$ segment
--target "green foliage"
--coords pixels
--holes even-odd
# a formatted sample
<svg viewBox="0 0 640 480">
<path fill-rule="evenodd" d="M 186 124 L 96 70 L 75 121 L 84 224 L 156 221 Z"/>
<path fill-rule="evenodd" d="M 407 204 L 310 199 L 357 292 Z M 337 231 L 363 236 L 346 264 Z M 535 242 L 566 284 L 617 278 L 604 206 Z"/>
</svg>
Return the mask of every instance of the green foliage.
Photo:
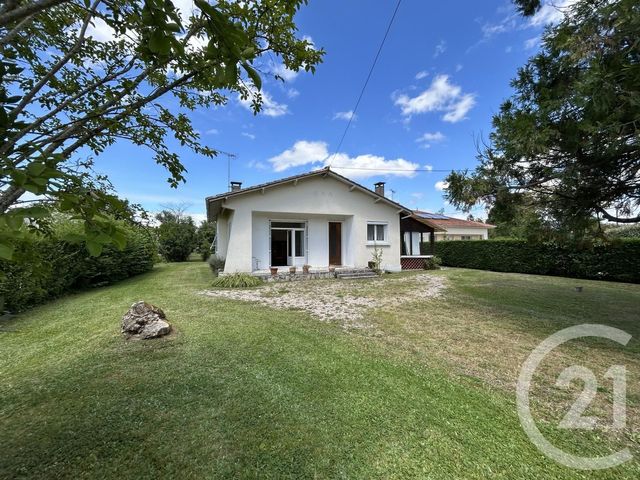
<svg viewBox="0 0 640 480">
<path fill-rule="evenodd" d="M 436 270 L 440 269 L 442 263 L 442 259 L 438 256 L 434 256 L 429 258 L 424 259 L 423 269 L 427 270 Z"/>
<path fill-rule="evenodd" d="M 118 228 L 123 234 L 125 243 L 123 250 L 109 244 L 96 256 L 90 256 L 82 242 L 73 241 L 74 236 L 83 228 L 78 222 L 58 221 L 53 227 L 50 235 L 46 236 L 34 234 L 27 235 L 17 245 L 16 254 L 20 259 L 19 263 L 0 259 L 0 303 L 4 303 L 4 309 L 14 312 L 23 310 L 74 290 L 107 285 L 144 272 L 151 270 L 156 253 L 154 240 L 146 230 L 120 222 Z"/>
<path fill-rule="evenodd" d="M 208 263 L 214 275 L 216 276 L 220 273 L 219 272 L 223 270 L 225 265 L 225 259 L 224 259 L 218 255 L 211 255 L 208 259 Z"/>
<path fill-rule="evenodd" d="M 255 114 L 259 112 L 264 101 L 260 91 L 263 80 L 254 65 L 264 65 L 263 57 L 280 62 L 289 70 L 314 72 L 324 53 L 298 34 L 294 17 L 306 0 L 287 0 L 276 2 L 197 1 L 184 3 L 180 13 L 170 0 L 116 0 L 112 1 L 60 0 L 38 2 L 8 1 L 0 9 L 0 258 L 11 259 L 18 240 L 23 236 L 26 224 L 41 231 L 49 210 L 24 207 L 19 198 L 27 191 L 41 196 L 47 203 L 84 221 L 85 229 L 79 232 L 91 254 L 97 256 L 105 245 L 123 246 L 122 235 L 100 216 L 106 211 L 126 212 L 125 204 L 95 184 L 107 179 L 93 175 L 89 162 L 73 162 L 80 151 L 98 155 L 115 142 L 126 141 L 152 150 L 156 162 L 167 170 L 171 187 L 183 182 L 185 169 L 177 154 L 169 149 L 171 138 L 200 156 L 213 157 L 219 152 L 203 143 L 186 113 L 197 108 L 224 105 L 232 95 L 250 101 Z M 104 36 L 91 31 L 98 25 Z M 175 97 L 169 102 L 161 101 L 163 96 Z"/>
<path fill-rule="evenodd" d="M 207 261 L 211 254 L 211 248 L 216 232 L 216 226 L 215 222 L 203 221 L 197 229 L 197 244 L 196 251 L 200 254 L 203 261 Z"/>
<path fill-rule="evenodd" d="M 444 241 L 436 242 L 436 252 L 442 259 L 443 265 L 493 271 L 562 276 L 579 278 L 596 279 L 640 283 L 640 239 L 628 239 L 602 244 L 581 247 L 548 243 L 533 243 L 522 240 L 504 240 L 468 241 Z"/>
<path fill-rule="evenodd" d="M 606 237 L 614 239 L 617 238 L 640 238 L 640 225 L 627 225 L 625 226 L 617 226 L 606 228 L 605 233 Z"/>
<path fill-rule="evenodd" d="M 236 273 L 232 274 L 219 276 L 212 281 L 211 286 L 215 288 L 250 288 L 259 286 L 264 283 L 260 278 L 244 273 Z"/>
<path fill-rule="evenodd" d="M 457 207 L 467 209 L 478 203 L 496 205 L 503 190 L 524 194 L 539 216 L 566 230 L 570 230 L 575 237 L 586 236 L 592 231 L 592 220 L 595 214 L 611 221 L 640 222 L 640 216 L 634 213 L 640 205 L 640 183 L 637 178 L 640 167 L 640 67 L 640 45 L 637 40 L 640 30 L 640 3 L 636 0 L 580 0 L 564 9 L 566 14 L 562 23 L 548 29 L 543 37 L 542 50 L 522 67 L 513 81 L 514 95 L 504 103 L 493 121 L 494 128 L 489 145 L 479 153 L 480 165 L 472 172 L 454 172 L 448 176 L 447 199 Z M 538 1 L 518 0 L 520 10 L 530 15 L 541 5 Z"/>
<path fill-rule="evenodd" d="M 196 228 L 192 218 L 189 216 L 176 215 L 168 211 L 164 211 L 156 216 L 161 223 L 157 230 L 159 248 L 159 252 L 167 262 L 180 262 L 187 261 L 190 255 L 197 246 L 197 241 Z"/>
</svg>

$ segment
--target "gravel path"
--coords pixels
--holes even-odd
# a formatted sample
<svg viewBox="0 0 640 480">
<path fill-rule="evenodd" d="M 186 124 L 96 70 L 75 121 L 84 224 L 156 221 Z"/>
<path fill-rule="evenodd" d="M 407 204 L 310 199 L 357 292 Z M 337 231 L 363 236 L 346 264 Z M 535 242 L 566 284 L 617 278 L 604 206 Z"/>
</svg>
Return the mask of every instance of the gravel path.
<svg viewBox="0 0 640 480">
<path fill-rule="evenodd" d="M 387 278 L 383 277 L 372 280 L 318 280 L 270 283 L 256 289 L 229 289 L 209 290 L 202 292 L 203 295 L 252 302 L 278 309 L 298 309 L 303 310 L 323 321 L 337 320 L 342 322 L 345 327 L 354 328 L 366 328 L 370 326 L 362 321 L 367 310 L 375 308 L 394 307 L 406 302 L 423 300 L 439 296 L 444 288 L 443 277 L 427 274 L 419 274 L 411 276 Z"/>
</svg>

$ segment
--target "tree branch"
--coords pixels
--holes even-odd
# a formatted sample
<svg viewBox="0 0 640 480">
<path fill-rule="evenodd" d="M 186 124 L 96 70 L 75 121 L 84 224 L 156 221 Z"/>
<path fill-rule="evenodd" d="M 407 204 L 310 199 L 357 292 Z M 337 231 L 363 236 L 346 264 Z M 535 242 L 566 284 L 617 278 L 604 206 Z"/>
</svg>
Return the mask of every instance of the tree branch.
<svg viewBox="0 0 640 480">
<path fill-rule="evenodd" d="M 610 221 L 621 223 L 640 223 L 640 216 L 633 217 L 627 218 L 620 218 L 609 213 L 604 209 L 600 207 L 597 207 L 597 211 L 602 214 L 603 217 Z"/>
<path fill-rule="evenodd" d="M 102 0 L 94 0 L 89 12 L 85 18 L 77 39 L 73 46 L 34 86 L 21 100 L 19 104 L 9 113 L 9 119 L 15 119 L 20 113 L 31 101 L 35 96 L 54 76 L 78 51 L 84 42 L 86 31 L 96 9 Z"/>
<path fill-rule="evenodd" d="M 29 2 L 25 5 L 21 7 L 12 9 L 5 12 L 1 12 L 0 17 L 0 27 L 4 27 L 13 22 L 20 22 L 25 18 L 32 15 L 37 14 L 49 8 L 56 6 L 60 4 L 69 2 L 71 0 L 42 0 L 34 2 Z"/>
</svg>

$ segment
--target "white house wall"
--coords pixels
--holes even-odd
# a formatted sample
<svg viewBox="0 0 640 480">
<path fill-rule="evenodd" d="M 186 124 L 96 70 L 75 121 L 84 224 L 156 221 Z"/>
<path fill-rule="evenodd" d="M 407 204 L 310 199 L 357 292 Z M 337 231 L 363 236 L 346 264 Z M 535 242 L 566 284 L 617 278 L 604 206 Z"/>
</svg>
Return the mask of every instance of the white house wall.
<svg viewBox="0 0 640 480">
<path fill-rule="evenodd" d="M 229 244 L 227 249 L 225 273 L 251 271 L 257 269 L 256 258 L 261 269 L 269 267 L 269 220 L 286 219 L 308 221 L 308 263 L 314 267 L 326 267 L 328 263 L 328 221 L 342 221 L 342 264 L 356 267 L 365 267 L 372 258 L 373 246 L 367 244 L 367 222 L 385 222 L 388 226 L 388 243 L 378 246 L 383 250 L 382 267 L 389 270 L 400 270 L 400 230 L 399 213 L 396 207 L 382 202 L 375 203 L 375 197 L 356 189 L 350 192 L 350 186 L 332 177 L 300 179 L 296 185 L 289 183 L 268 188 L 264 192 L 258 191 L 230 197 L 223 206 L 234 211 L 229 223 L 230 227 Z"/>
<path fill-rule="evenodd" d="M 488 228 L 479 228 L 457 227 L 449 227 L 446 232 L 436 232 L 436 240 L 443 240 L 447 237 L 455 236 L 466 235 L 471 235 L 473 236 L 482 235 L 482 239 L 488 239 Z"/>
</svg>

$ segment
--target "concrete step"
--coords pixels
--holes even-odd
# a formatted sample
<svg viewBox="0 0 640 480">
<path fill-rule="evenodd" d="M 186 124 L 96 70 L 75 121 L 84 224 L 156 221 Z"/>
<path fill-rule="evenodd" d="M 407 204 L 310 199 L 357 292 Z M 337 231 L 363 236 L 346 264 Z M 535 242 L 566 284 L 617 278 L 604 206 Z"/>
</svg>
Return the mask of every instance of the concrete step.
<svg viewBox="0 0 640 480">
<path fill-rule="evenodd" d="M 369 272 L 363 272 L 341 273 L 336 276 L 340 279 L 346 279 L 344 280 L 354 279 L 375 278 L 379 275 L 371 271 L 367 271 Z"/>
</svg>

